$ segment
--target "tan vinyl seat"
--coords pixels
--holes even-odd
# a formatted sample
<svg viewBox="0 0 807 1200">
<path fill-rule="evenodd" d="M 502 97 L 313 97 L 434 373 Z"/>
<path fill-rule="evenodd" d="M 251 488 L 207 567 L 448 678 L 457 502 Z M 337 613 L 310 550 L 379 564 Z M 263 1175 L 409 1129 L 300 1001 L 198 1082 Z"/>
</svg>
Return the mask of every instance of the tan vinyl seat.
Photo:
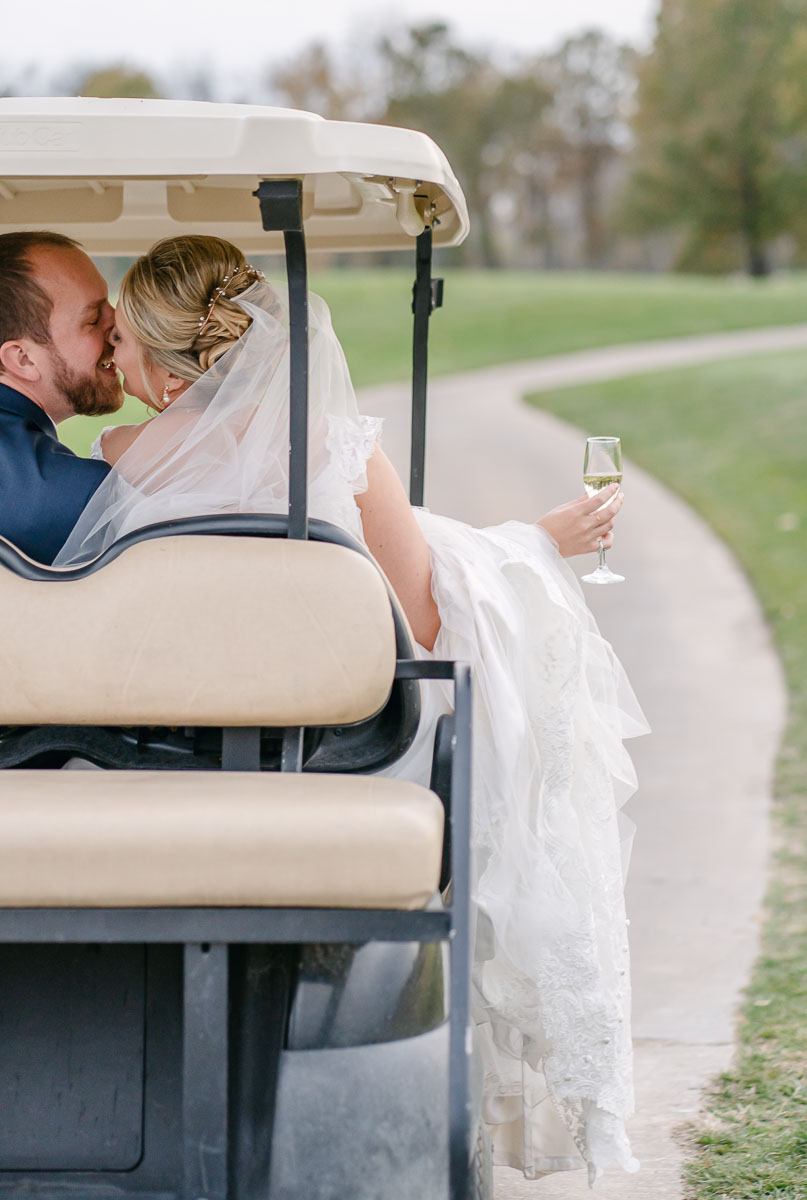
<svg viewBox="0 0 807 1200">
<path fill-rule="evenodd" d="M 0 776 L 0 907 L 254 906 L 413 909 L 424 907 L 438 889 L 444 811 L 436 795 L 410 782 L 365 776 L 300 775 L 271 773 L 20 770 Z"/>
<path fill-rule="evenodd" d="M 340 545 L 287 540 L 185 535 L 139 542 L 98 570 L 76 579 L 33 581 L 0 569 L 0 724 L 114 724 L 270 726 L 350 724 L 374 715 L 387 701 L 394 675 L 396 650 L 391 603 L 383 577 L 373 561 Z"/>
</svg>

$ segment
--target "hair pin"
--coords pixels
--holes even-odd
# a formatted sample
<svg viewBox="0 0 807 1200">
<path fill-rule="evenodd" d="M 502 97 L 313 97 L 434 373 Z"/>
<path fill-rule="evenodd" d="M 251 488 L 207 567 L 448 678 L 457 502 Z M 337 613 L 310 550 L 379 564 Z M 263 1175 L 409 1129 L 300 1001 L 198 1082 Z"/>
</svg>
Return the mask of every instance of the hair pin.
<svg viewBox="0 0 807 1200">
<path fill-rule="evenodd" d="M 215 306 L 220 298 L 229 298 L 226 291 L 228 283 L 245 273 L 253 275 L 255 280 L 266 281 L 263 273 L 249 264 L 244 267 L 240 267 L 232 273 L 224 276 L 220 282 L 214 288 L 208 303 L 207 312 L 199 320 L 199 328 L 196 338 L 200 337 L 210 320 Z"/>
</svg>

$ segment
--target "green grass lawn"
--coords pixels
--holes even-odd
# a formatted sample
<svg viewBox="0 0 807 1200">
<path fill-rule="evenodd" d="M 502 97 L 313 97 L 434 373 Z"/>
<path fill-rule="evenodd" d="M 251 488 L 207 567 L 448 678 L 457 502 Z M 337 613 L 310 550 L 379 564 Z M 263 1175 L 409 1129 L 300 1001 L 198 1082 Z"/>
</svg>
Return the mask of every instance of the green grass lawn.
<svg viewBox="0 0 807 1200">
<path fill-rule="evenodd" d="M 664 372 L 535 396 L 534 403 L 585 429 L 610 428 L 621 431 L 628 455 L 690 502 L 731 546 L 746 569 L 770 621 L 786 669 L 791 701 L 790 720 L 778 767 L 774 814 L 779 847 L 767 904 L 762 950 L 745 1000 L 736 1066 L 714 1084 L 708 1124 L 696 1133 L 698 1151 L 687 1172 L 692 1195 L 704 1200 L 806 1200 L 807 1190 L 807 352 L 792 352 Z"/>
<path fill-rule="evenodd" d="M 430 367 L 437 374 L 598 346 L 688 334 L 807 321 L 807 276 L 777 277 L 761 283 L 745 279 L 729 280 L 666 275 L 461 271 L 446 272 L 444 307 L 432 319 Z M 312 275 L 311 286 L 325 297 L 332 309 L 335 327 L 342 341 L 357 385 L 407 377 L 410 360 L 409 310 L 412 278 L 408 270 L 380 272 L 331 271 Z"/>
<path fill-rule="evenodd" d="M 445 304 L 432 318 L 430 368 L 436 374 L 603 345 L 691 334 L 807 321 L 807 275 L 784 276 L 761 282 L 744 279 L 726 280 L 683 276 L 463 271 L 446 272 Z M 357 386 L 408 378 L 411 359 L 411 270 L 398 268 L 381 270 L 333 270 L 311 274 L 311 287 L 327 299 Z M 79 453 L 85 453 L 105 421 L 80 419 L 66 423 L 60 431 L 64 441 Z M 119 418 L 126 421 L 141 421 L 145 410 L 136 402 L 130 402 Z"/>
</svg>

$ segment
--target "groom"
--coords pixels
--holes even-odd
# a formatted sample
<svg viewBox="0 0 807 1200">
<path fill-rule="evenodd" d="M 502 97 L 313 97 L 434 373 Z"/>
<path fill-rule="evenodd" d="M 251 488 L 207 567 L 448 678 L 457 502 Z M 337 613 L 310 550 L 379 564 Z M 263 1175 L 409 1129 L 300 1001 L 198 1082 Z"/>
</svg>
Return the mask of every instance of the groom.
<svg viewBox="0 0 807 1200">
<path fill-rule="evenodd" d="M 85 505 L 110 468 L 105 463 L 77 457 L 57 440 L 56 424 L 75 414 L 93 416 L 118 411 L 124 399 L 108 339 L 115 319 L 105 282 L 90 259 L 72 239 L 48 231 L 0 234 L 0 535 L 35 560 L 50 564 L 63 545 Z"/>
</svg>

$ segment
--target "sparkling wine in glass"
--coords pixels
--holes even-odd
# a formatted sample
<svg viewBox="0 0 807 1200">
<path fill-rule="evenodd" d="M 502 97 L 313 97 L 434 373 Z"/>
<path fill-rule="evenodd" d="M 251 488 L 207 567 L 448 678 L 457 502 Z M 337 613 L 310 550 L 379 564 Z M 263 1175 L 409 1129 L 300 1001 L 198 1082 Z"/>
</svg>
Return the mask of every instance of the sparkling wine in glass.
<svg viewBox="0 0 807 1200">
<path fill-rule="evenodd" d="M 585 492 L 590 498 L 613 483 L 622 483 L 622 462 L 621 443 L 619 438 L 607 436 L 595 436 L 587 439 L 584 461 L 584 470 L 583 475 Z M 611 571 L 605 560 L 605 551 L 600 538 L 598 565 L 594 571 L 582 577 L 583 581 L 595 584 L 610 584 L 624 582 L 624 577 Z"/>
</svg>

